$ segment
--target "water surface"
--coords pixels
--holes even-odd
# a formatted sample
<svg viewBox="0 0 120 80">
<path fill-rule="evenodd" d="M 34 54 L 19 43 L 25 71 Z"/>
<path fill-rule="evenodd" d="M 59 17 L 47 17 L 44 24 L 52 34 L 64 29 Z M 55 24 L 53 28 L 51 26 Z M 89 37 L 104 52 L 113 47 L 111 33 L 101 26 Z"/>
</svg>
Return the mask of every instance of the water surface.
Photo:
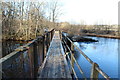
<svg viewBox="0 0 120 80">
<path fill-rule="evenodd" d="M 91 38 L 100 41 L 98 42 L 87 43 L 83 42 L 75 42 L 75 43 L 89 58 L 93 61 L 97 63 L 102 70 L 112 78 L 118 78 L 118 42 L 120 42 L 120 40 L 116 39 L 105 38 L 97 37 L 89 37 Z M 80 54 L 76 51 L 78 50 L 76 50 L 75 56 L 77 60 L 81 66 L 83 70 L 84 71 L 86 76 L 89 78 L 90 76 L 90 70 L 92 65 Z M 75 70 L 76 70 L 78 74 L 76 74 L 80 77 L 82 76 L 80 75 L 78 70 L 75 66 Z M 98 76 L 101 77 L 101 75 Z"/>
</svg>

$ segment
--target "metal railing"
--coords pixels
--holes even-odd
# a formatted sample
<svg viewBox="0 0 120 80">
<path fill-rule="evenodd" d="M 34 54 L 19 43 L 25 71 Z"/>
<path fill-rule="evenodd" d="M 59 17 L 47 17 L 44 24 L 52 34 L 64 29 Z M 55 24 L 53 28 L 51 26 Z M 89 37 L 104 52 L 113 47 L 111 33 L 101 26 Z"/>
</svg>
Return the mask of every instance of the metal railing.
<svg viewBox="0 0 120 80">
<path fill-rule="evenodd" d="M 106 80 L 110 80 L 110 77 L 100 69 L 99 65 L 91 60 L 87 55 L 84 55 L 86 54 L 82 52 L 69 38 L 62 33 L 62 31 L 60 31 L 61 39 L 63 43 L 63 47 L 66 49 L 64 49 L 66 54 L 65 55 L 68 59 L 70 63 L 70 66 L 72 70 L 70 71 L 73 73 L 70 73 L 75 75 L 73 76 L 77 79 L 78 79 L 77 75 L 74 69 L 74 64 L 76 64 L 79 70 L 79 71 L 82 75 L 85 80 L 87 79 L 85 74 L 80 66 L 74 56 L 74 48 L 76 48 L 80 54 L 82 54 L 87 61 L 91 64 L 92 64 L 92 66 L 90 76 L 91 79 L 96 79 L 94 80 L 98 79 L 98 75 L 101 74 Z"/>
<path fill-rule="evenodd" d="M 39 68 L 40 65 L 41 67 L 42 62 L 43 62 L 49 47 L 51 41 L 54 33 L 54 29 L 52 30 L 47 32 L 42 36 L 40 36 L 33 40 L 28 42 L 26 45 L 21 46 L 16 49 L 11 53 L 0 59 L 0 65 L 2 65 L 2 69 L 0 71 L 2 71 L 2 78 L 35 78 L 37 77 L 37 73 Z"/>
</svg>

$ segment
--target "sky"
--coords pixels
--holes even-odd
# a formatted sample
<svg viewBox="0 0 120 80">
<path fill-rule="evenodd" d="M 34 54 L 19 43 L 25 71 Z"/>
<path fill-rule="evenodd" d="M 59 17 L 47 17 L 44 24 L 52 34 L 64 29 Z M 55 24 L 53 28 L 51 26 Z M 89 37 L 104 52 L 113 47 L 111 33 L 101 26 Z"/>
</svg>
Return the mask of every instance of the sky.
<svg viewBox="0 0 120 80">
<path fill-rule="evenodd" d="M 59 18 L 59 22 L 63 22 L 65 21 L 76 24 L 88 24 L 92 25 L 97 24 L 118 24 L 118 4 L 119 0 L 58 0 L 61 1 L 63 5 L 61 6 L 63 14 L 63 16 L 62 14 Z"/>
<path fill-rule="evenodd" d="M 120 0 L 58 0 L 58 1 L 61 5 L 61 11 L 62 15 L 59 16 L 58 21 L 59 22 L 68 22 L 74 24 L 85 24 L 89 25 L 100 24 L 106 24 L 110 25 L 114 24 L 118 24 L 118 3 Z M 28 1 L 53 1 L 51 0 L 25 0 Z M 14 0 L 17 1 L 26 1 L 24 0 Z"/>
</svg>

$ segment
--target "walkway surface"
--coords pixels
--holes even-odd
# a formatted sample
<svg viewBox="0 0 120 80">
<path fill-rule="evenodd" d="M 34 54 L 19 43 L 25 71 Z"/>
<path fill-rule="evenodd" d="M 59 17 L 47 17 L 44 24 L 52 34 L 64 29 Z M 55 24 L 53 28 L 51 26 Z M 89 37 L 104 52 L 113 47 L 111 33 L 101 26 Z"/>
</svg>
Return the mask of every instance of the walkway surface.
<svg viewBox="0 0 120 80">
<path fill-rule="evenodd" d="M 53 38 L 50 44 L 50 46 L 47 53 L 46 57 L 41 68 L 40 67 L 39 76 L 38 78 L 71 78 L 70 72 L 68 66 L 66 59 L 64 55 L 64 53 L 62 45 L 59 34 L 59 31 L 55 31 Z"/>
</svg>

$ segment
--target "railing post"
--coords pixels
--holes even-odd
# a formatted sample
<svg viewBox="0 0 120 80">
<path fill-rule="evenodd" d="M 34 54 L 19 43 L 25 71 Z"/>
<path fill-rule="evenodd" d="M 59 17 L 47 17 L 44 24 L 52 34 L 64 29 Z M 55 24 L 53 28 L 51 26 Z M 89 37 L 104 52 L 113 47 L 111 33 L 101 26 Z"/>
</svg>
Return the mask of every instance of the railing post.
<svg viewBox="0 0 120 80">
<path fill-rule="evenodd" d="M 74 58 L 73 60 L 74 53 L 74 46 L 71 42 L 71 52 L 72 50 L 71 56 L 71 60 L 72 66 L 74 69 Z M 73 71 L 71 71 L 71 74 L 73 74 Z"/>
<path fill-rule="evenodd" d="M 51 39 L 50 37 L 51 41 L 53 36 L 52 32 L 53 34 L 53 30 L 49 33 L 51 34 Z"/>
<path fill-rule="evenodd" d="M 43 36 L 42 39 L 43 39 L 42 42 L 42 54 L 43 52 L 42 57 L 42 61 L 44 61 L 45 55 L 45 36 Z"/>
<path fill-rule="evenodd" d="M 34 65 L 33 67 L 34 63 L 33 59 L 34 57 L 32 56 L 35 56 L 31 53 L 33 53 L 33 45 L 30 45 L 28 51 L 29 58 L 30 60 L 30 78 L 34 78 Z"/>
<path fill-rule="evenodd" d="M 65 41 L 65 37 L 63 35 L 62 43 L 63 41 L 63 48 L 65 53 L 67 53 L 67 48 L 64 42 Z"/>
<path fill-rule="evenodd" d="M 98 71 L 94 68 L 99 67 L 97 63 L 93 63 L 92 65 L 91 74 L 91 79 L 93 80 L 97 80 L 98 78 Z"/>
<path fill-rule="evenodd" d="M 51 31 L 49 34 L 49 44 L 50 46 L 51 38 Z"/>
<path fill-rule="evenodd" d="M 38 77 L 37 76 L 38 63 L 38 51 L 37 47 L 37 43 L 36 40 L 33 44 L 33 48 L 34 60 L 34 78 Z"/>
<path fill-rule="evenodd" d="M 49 42 L 48 36 L 48 32 L 46 35 L 46 54 L 48 50 L 48 40 Z"/>
<path fill-rule="evenodd" d="M 52 34 L 52 38 L 55 30 L 53 29 L 51 33 Z"/>
<path fill-rule="evenodd" d="M 44 58 L 46 56 L 47 52 L 47 35 L 45 33 L 44 38 Z"/>
<path fill-rule="evenodd" d="M 59 31 L 60 35 L 60 39 L 62 40 L 62 31 Z"/>
<path fill-rule="evenodd" d="M 43 37 L 41 35 L 38 39 L 38 45 L 37 43 L 38 47 L 37 45 L 38 49 L 37 47 L 38 53 L 38 65 L 39 67 L 42 63 L 42 58 L 41 60 L 42 56 L 41 54 L 43 53 L 42 48 L 43 41 L 42 43 L 42 41 Z"/>
<path fill-rule="evenodd" d="M 48 49 L 50 45 L 50 31 L 48 34 Z"/>
</svg>

